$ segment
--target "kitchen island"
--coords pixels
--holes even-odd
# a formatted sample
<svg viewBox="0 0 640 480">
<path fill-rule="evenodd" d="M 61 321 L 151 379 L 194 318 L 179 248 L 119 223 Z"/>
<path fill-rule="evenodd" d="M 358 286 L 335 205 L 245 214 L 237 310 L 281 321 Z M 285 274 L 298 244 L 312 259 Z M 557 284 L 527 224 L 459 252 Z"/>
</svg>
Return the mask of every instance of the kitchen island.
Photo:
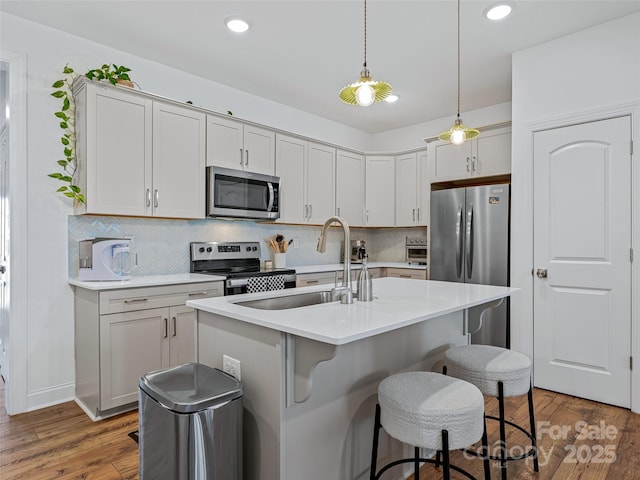
<svg viewBox="0 0 640 480">
<path fill-rule="evenodd" d="M 244 449 L 245 480 L 307 479 L 311 480 L 368 478 L 374 409 L 378 383 L 388 375 L 405 370 L 429 370 L 449 346 L 467 343 L 464 310 L 484 303 L 489 308 L 517 290 L 513 288 L 381 277 L 373 282 L 374 301 L 345 305 L 335 302 L 281 310 L 265 310 L 238 304 L 246 301 L 328 290 L 327 285 L 190 301 L 186 304 L 198 310 L 198 353 L 200 363 L 223 369 L 223 354 L 241 361 L 241 378 L 244 384 Z M 393 441 L 381 441 L 380 463 L 403 454 L 404 447 Z"/>
</svg>

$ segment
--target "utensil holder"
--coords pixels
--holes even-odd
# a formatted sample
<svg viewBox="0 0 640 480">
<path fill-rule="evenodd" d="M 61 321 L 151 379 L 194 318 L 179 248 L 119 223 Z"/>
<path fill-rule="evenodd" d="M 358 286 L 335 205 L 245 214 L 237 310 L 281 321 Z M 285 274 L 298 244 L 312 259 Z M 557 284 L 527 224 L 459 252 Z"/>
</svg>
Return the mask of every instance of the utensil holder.
<svg viewBox="0 0 640 480">
<path fill-rule="evenodd" d="M 273 268 L 285 268 L 286 266 L 286 254 L 284 253 L 274 253 L 273 266 Z"/>
</svg>

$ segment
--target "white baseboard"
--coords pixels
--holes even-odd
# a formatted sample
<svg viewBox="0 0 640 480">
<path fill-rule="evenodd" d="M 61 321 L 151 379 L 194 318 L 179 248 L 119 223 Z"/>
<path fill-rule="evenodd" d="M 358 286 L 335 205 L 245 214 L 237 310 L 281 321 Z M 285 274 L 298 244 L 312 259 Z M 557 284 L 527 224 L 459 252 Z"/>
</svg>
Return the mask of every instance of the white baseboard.
<svg viewBox="0 0 640 480">
<path fill-rule="evenodd" d="M 75 385 L 74 381 L 69 383 L 30 392 L 27 395 L 27 411 L 32 411 L 73 400 L 75 395 Z"/>
</svg>

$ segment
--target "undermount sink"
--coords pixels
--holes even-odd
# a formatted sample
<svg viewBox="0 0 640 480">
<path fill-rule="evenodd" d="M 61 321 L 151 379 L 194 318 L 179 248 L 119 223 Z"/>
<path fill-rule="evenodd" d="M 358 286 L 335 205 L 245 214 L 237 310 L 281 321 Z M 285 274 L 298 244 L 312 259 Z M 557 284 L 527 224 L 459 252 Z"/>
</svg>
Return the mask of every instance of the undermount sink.
<svg viewBox="0 0 640 480">
<path fill-rule="evenodd" d="M 331 291 L 316 291 L 314 292 L 288 295 L 240 302 L 235 302 L 236 305 L 263 310 L 280 310 L 296 308 L 320 304 L 332 302 Z"/>
</svg>

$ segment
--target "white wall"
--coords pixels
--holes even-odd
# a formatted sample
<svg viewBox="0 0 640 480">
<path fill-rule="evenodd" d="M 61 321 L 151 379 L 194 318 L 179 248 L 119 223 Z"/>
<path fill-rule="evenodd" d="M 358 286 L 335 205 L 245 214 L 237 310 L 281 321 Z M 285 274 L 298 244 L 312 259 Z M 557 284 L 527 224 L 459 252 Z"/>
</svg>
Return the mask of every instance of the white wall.
<svg viewBox="0 0 640 480">
<path fill-rule="evenodd" d="M 449 129 L 452 125 L 456 117 L 454 112 L 452 115 L 434 120 L 380 133 L 373 136 L 373 140 L 370 146 L 370 150 L 384 152 L 398 152 L 404 150 L 423 148 L 426 146 L 424 139 L 438 136 L 442 132 Z M 467 112 L 461 112 L 461 117 L 465 125 L 475 128 L 511 121 L 511 103 L 507 102 Z M 452 105 L 452 111 L 456 106 Z"/>
<path fill-rule="evenodd" d="M 531 355 L 533 350 L 533 281 L 531 273 L 533 254 L 533 167 L 532 132 L 543 126 L 556 126 L 610 116 L 614 112 L 625 112 L 633 115 L 633 136 L 637 151 L 640 144 L 640 119 L 637 114 L 640 102 L 640 14 L 634 14 L 517 53 L 513 56 L 512 100 L 513 108 L 512 140 L 513 144 L 512 171 L 512 285 L 524 289 L 512 298 L 512 347 Z M 638 308 L 634 308 L 632 322 L 634 334 L 632 352 L 637 356 L 640 344 Z M 640 374 L 634 373 L 632 381 L 633 387 L 632 408 L 637 412 L 640 408 Z M 640 252 L 640 208 L 634 208 L 634 248 Z M 634 299 L 636 307 L 640 304 L 638 285 L 640 280 L 636 261 L 633 271 Z M 640 192 L 640 168 L 634 168 L 634 188 L 636 197 Z"/>
</svg>

